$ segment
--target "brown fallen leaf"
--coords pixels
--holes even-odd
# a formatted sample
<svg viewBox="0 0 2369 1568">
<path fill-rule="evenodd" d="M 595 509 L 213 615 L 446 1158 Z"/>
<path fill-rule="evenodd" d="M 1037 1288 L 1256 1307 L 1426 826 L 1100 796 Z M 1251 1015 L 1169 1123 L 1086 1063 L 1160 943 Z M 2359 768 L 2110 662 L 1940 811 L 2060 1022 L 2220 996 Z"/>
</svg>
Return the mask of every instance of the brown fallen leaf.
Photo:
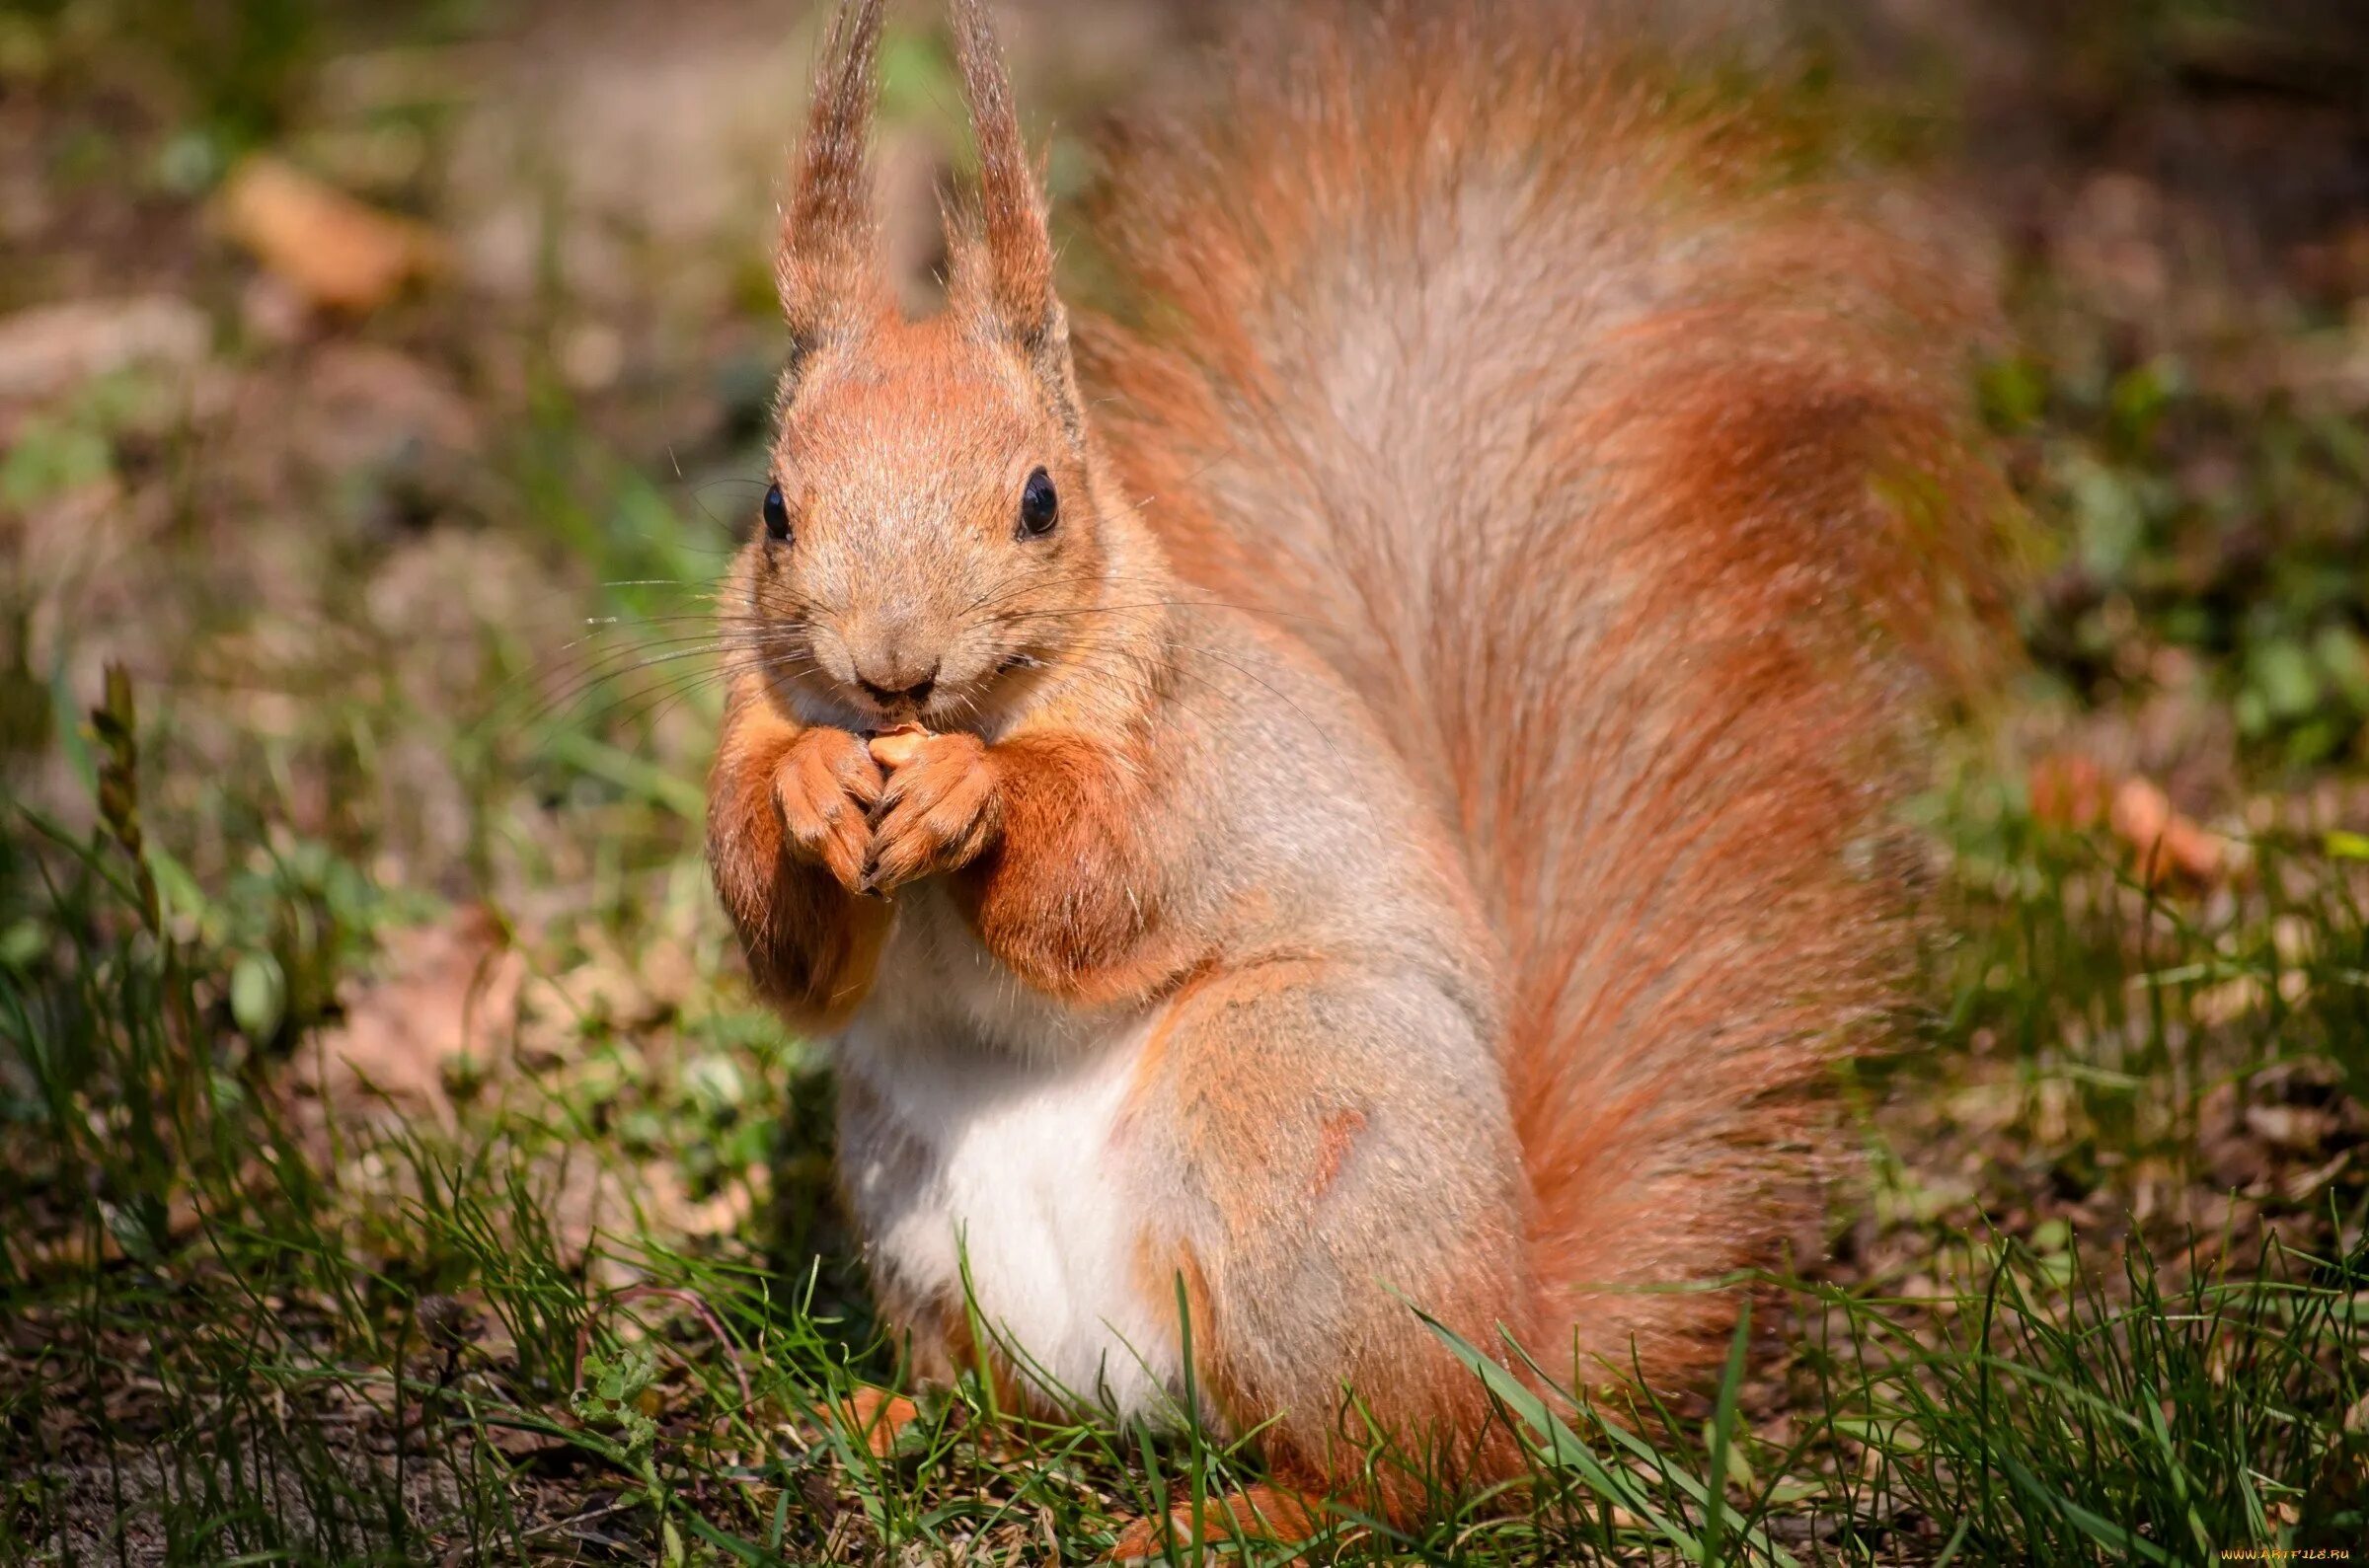
<svg viewBox="0 0 2369 1568">
<path fill-rule="evenodd" d="M 711 1198 L 694 1201 L 677 1160 L 659 1159 L 641 1165 L 635 1194 L 656 1230 L 692 1236 L 728 1235 L 748 1221 L 771 1186 L 771 1172 L 763 1165 L 752 1165 L 737 1179 L 726 1179 Z"/>
<path fill-rule="evenodd" d="M 2136 852 L 2140 878 L 2153 887 L 2177 874 L 2202 884 L 2216 881 L 2229 864 L 2224 841 L 2177 810 L 2162 789 L 2147 780 L 2134 777 L 2123 780 L 2115 788 L 2108 819 L 2112 831 Z"/>
<path fill-rule="evenodd" d="M 2026 784 L 2033 817 L 2061 829 L 2084 831 L 2103 825 L 2134 852 L 2140 876 L 2152 887 L 2177 876 L 2200 883 L 2218 882 L 2233 871 L 2229 842 L 2178 811 L 2158 784 L 2138 776 L 2115 779 L 2094 759 L 2066 752 L 2037 759 L 2030 766 Z"/>
<path fill-rule="evenodd" d="M 869 1451 L 877 1459 L 889 1456 L 903 1428 L 918 1417 L 918 1407 L 912 1399 L 878 1387 L 862 1386 L 838 1406 L 840 1416 L 855 1433 L 864 1438 Z"/>
<path fill-rule="evenodd" d="M 172 296 L 153 295 L 115 299 L 75 301 L 22 311 L 0 318 L 0 398 L 44 399 L 68 391 L 83 382 L 134 363 L 154 363 L 185 370 L 204 357 L 211 340 L 211 324 L 195 306 Z"/>
<path fill-rule="evenodd" d="M 526 965 L 507 942 L 498 919 L 481 906 L 470 906 L 442 924 L 392 933 L 386 939 L 386 971 L 346 1000 L 343 1024 L 321 1037 L 320 1091 L 334 1101 L 385 1097 L 442 1114 L 450 1111 L 444 1077 L 446 1067 L 466 1054 L 487 1061 L 513 1026 Z"/>
<path fill-rule="evenodd" d="M 267 154 L 254 154 L 233 169 L 217 197 L 221 221 L 227 233 L 317 307 L 363 315 L 388 303 L 407 283 L 431 275 L 443 266 L 443 243 L 422 224 L 375 208 Z"/>
<path fill-rule="evenodd" d="M 930 733 L 918 724 L 905 724 L 884 731 L 869 740 L 869 750 L 874 760 L 882 767 L 893 770 L 911 762 Z"/>
</svg>

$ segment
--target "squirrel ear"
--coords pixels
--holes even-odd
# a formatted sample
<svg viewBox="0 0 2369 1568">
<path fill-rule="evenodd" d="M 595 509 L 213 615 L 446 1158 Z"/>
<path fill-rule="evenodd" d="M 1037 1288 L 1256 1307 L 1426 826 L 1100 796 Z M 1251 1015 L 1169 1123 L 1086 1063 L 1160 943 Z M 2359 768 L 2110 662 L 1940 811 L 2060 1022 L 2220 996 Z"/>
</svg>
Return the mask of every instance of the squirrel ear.
<svg viewBox="0 0 2369 1568">
<path fill-rule="evenodd" d="M 979 220 L 976 241 L 957 250 L 955 283 L 962 300 L 1066 383 L 1068 376 L 1066 321 L 1053 287 L 1054 261 L 1041 187 L 1020 131 L 1009 81 L 985 0 L 953 0 L 952 11 L 956 49 L 979 161 Z"/>
<path fill-rule="evenodd" d="M 882 24 L 883 0 L 847 0 L 837 15 L 822 47 L 806 131 L 782 212 L 775 279 L 799 355 L 835 331 L 860 323 L 885 308 L 886 295 L 877 268 L 877 231 L 872 209 L 866 151 L 877 89 L 876 61 Z"/>
</svg>

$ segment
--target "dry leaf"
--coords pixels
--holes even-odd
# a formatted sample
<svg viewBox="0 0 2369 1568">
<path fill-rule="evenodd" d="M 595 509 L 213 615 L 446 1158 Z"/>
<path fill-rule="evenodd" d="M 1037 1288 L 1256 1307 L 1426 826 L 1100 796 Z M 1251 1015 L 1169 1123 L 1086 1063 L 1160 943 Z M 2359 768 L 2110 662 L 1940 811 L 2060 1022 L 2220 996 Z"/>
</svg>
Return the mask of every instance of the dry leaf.
<svg viewBox="0 0 2369 1568">
<path fill-rule="evenodd" d="M 2113 832 L 2137 853 L 2139 875 L 2153 886 L 2176 874 L 2200 882 L 2215 881 L 2227 867 L 2224 842 L 2177 810 L 2162 789 L 2145 779 L 2126 778 L 2115 789 L 2108 820 Z"/>
<path fill-rule="evenodd" d="M 422 225 L 370 206 L 271 156 L 259 154 L 244 160 L 225 181 L 219 196 L 221 219 L 228 234 L 316 306 L 363 315 L 390 302 L 405 284 L 441 268 L 442 243 Z"/>
<path fill-rule="evenodd" d="M 918 1408 L 912 1399 L 877 1387 L 863 1386 L 838 1406 L 841 1417 L 852 1430 L 865 1439 L 869 1451 L 879 1459 L 889 1456 L 903 1428 L 917 1418 Z"/>
<path fill-rule="evenodd" d="M 393 933 L 386 938 L 387 970 L 346 1002 L 343 1025 L 322 1036 L 322 1092 L 336 1100 L 379 1094 L 441 1112 L 449 1110 L 443 1076 L 446 1065 L 466 1054 L 489 1060 L 513 1023 L 525 967 L 522 957 L 509 947 L 498 921 L 482 906 L 469 906 L 441 925 Z"/>
<path fill-rule="evenodd" d="M 2102 824 L 2135 852 L 2140 877 L 2152 886 L 2176 876 L 2201 883 L 2218 882 L 2233 868 L 2228 842 L 2176 809 L 2160 786 L 2138 776 L 2114 780 L 2096 761 L 2079 755 L 2061 754 L 2040 758 L 2029 767 L 2027 785 L 2032 813 L 2036 820 L 2067 830 L 2088 830 Z"/>
<path fill-rule="evenodd" d="M 190 303 L 165 295 L 72 302 L 26 310 L 0 319 L 0 398 L 49 398 L 93 378 L 141 361 L 188 367 L 202 358 L 210 345 L 211 328 L 205 316 Z"/>
<path fill-rule="evenodd" d="M 635 1195 L 653 1230 L 691 1236 L 729 1235 L 747 1222 L 756 1211 L 761 1198 L 770 1190 L 770 1172 L 763 1166 L 752 1166 L 735 1179 L 726 1179 L 708 1200 L 693 1200 L 676 1160 L 654 1160 L 640 1167 Z"/>
</svg>

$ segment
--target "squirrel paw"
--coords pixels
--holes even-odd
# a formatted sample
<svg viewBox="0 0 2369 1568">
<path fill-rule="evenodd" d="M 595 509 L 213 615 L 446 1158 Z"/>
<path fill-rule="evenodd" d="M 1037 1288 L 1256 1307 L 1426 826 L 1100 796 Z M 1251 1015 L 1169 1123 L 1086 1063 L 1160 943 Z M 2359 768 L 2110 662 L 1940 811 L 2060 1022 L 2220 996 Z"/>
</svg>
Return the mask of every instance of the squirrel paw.
<svg viewBox="0 0 2369 1568">
<path fill-rule="evenodd" d="M 1165 1519 L 1146 1518 L 1135 1520 L 1121 1532 L 1105 1561 L 1112 1564 L 1171 1561 L 1205 1562 L 1215 1554 L 1190 1549 L 1225 1540 L 1249 1540 L 1288 1544 L 1308 1541 L 1318 1531 L 1317 1510 L 1310 1499 L 1281 1487 L 1260 1485 L 1207 1501 L 1197 1522 L 1188 1503 L 1176 1504 Z M 1171 1546 L 1180 1548 L 1180 1557 L 1170 1558 Z"/>
<path fill-rule="evenodd" d="M 929 735 L 901 752 L 871 814 L 872 842 L 863 884 L 867 891 L 884 892 L 921 876 L 955 869 L 975 859 L 991 843 L 1000 821 L 1000 802 L 994 762 L 979 736 L 959 732 Z"/>
<path fill-rule="evenodd" d="M 788 848 L 801 859 L 822 865 L 849 893 L 864 891 L 864 869 L 874 839 L 867 815 L 881 797 L 883 778 L 862 739 L 840 729 L 814 728 L 802 732 L 790 746 L 774 775 L 775 796 L 783 814 Z"/>
</svg>

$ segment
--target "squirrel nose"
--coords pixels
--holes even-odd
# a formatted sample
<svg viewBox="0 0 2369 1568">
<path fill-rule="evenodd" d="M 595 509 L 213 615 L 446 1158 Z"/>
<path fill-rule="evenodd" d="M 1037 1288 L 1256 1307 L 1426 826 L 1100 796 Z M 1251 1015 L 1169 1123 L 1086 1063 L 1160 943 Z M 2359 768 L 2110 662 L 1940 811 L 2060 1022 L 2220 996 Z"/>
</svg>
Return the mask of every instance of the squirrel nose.
<svg viewBox="0 0 2369 1568">
<path fill-rule="evenodd" d="M 886 708 L 908 703 L 918 706 L 926 702 L 932 691 L 940 666 L 940 660 L 932 656 L 925 662 L 919 656 L 893 655 L 879 661 L 857 664 L 856 671 L 858 680 L 872 700 Z"/>
</svg>

